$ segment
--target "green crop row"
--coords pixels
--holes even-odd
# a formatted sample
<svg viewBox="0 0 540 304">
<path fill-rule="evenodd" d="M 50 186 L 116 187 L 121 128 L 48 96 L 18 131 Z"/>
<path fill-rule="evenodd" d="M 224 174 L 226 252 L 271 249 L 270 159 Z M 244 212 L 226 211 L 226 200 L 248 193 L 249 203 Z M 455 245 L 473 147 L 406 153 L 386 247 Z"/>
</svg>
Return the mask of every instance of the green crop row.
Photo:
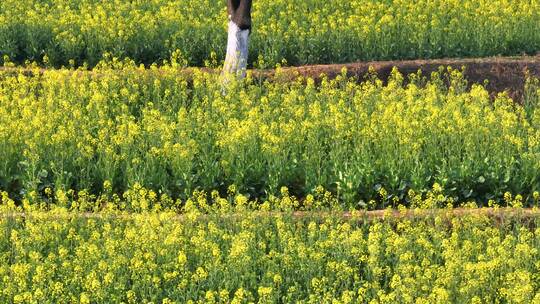
<svg viewBox="0 0 540 304">
<path fill-rule="evenodd" d="M 437 183 L 444 195 L 457 199 L 502 200 L 505 192 L 524 194 L 524 201 L 531 202 L 533 192 L 540 189 L 540 116 L 538 83 L 532 80 L 526 84 L 525 103 L 519 104 L 502 94 L 492 100 L 483 86 L 475 85 L 469 90 L 459 71 L 435 77 L 430 81 L 417 79 L 404 86 L 401 74 L 395 73 L 386 85 L 375 79 L 362 83 L 342 77 L 316 85 L 311 80 L 285 83 L 251 80 L 231 86 L 225 95 L 215 75 L 195 71 L 189 79 L 169 67 L 147 70 L 126 66 L 112 70 L 104 68 L 90 72 L 68 70 L 48 71 L 31 76 L 26 73 L 2 72 L 0 78 L 0 188 L 18 200 L 28 197 L 44 197 L 44 189 L 85 191 L 98 195 L 104 191 L 104 183 L 109 184 L 112 192 L 121 194 L 138 184 L 176 198 L 186 198 L 196 190 L 217 190 L 223 194 L 231 184 L 252 198 L 267 198 L 286 186 L 292 195 L 303 198 L 320 185 L 355 207 L 364 207 L 373 199 L 380 201 L 379 207 L 406 200 L 409 189 L 423 194 Z"/>
<path fill-rule="evenodd" d="M 540 51 L 540 3 L 536 1 L 513 0 L 479 1 L 475 0 L 365 1 L 331 1 L 309 0 L 293 1 L 258 0 L 253 3 L 253 32 L 251 36 L 250 62 L 262 67 L 275 65 L 284 59 L 290 64 L 326 63 L 365 60 L 477 56 L 533 54 Z M 119 0 L 3 0 L 0 4 L 0 65 L 4 54 L 19 64 L 27 60 L 54 66 L 87 64 L 91 67 L 108 55 L 132 58 L 138 63 L 150 64 L 172 59 L 188 65 L 218 64 L 225 54 L 227 18 L 225 1 L 203 0 L 188 1 L 174 0 L 129 1 Z"/>
<path fill-rule="evenodd" d="M 523 223 L 520 217 L 504 218 L 497 223 L 485 216 L 473 215 L 454 217 L 445 210 L 426 218 L 377 221 L 367 221 L 361 216 L 344 219 L 333 215 L 326 217 L 295 217 L 290 214 L 267 216 L 255 213 L 238 213 L 232 218 L 209 216 L 202 219 L 187 213 L 183 218 L 173 213 L 120 214 L 98 213 L 91 216 L 54 209 L 49 212 L 27 211 L 24 216 L 3 214 L 0 218 L 0 301 L 6 303 L 344 303 L 540 303 L 539 251 L 540 233 L 537 219 Z M 7 210 L 0 204 L 3 213 Z"/>
</svg>

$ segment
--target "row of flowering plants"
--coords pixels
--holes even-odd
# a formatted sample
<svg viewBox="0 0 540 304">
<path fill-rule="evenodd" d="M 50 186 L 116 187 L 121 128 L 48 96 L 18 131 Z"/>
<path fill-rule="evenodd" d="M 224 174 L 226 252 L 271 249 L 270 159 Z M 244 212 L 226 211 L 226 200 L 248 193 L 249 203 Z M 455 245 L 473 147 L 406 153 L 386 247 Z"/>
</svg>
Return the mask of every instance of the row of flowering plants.
<svg viewBox="0 0 540 304">
<path fill-rule="evenodd" d="M 398 207 L 401 217 L 386 216 L 383 220 L 367 217 L 366 213 L 354 211 L 346 217 L 333 204 L 337 199 L 320 188 L 319 194 L 309 198 L 311 205 L 303 210 L 316 211 L 327 205 L 326 213 L 292 213 L 299 201 L 282 189 L 282 195 L 262 204 L 250 201 L 231 187 L 228 197 L 198 192 L 181 205 L 181 213 L 161 201 L 161 206 L 133 213 L 113 208 L 119 204 L 100 199 L 103 208 L 92 213 L 83 213 L 82 200 L 70 203 L 71 209 L 59 205 L 41 204 L 18 206 L 3 192 L 0 203 L 0 302 L 9 303 L 306 303 L 538 303 L 540 299 L 538 269 L 540 234 L 538 211 L 520 209 L 518 196 L 510 199 L 516 207 L 504 208 L 495 206 L 493 210 L 504 210 L 507 217 L 495 218 L 473 211 L 466 215 L 456 216 L 450 208 L 422 215 L 423 209 Z M 125 200 L 137 199 L 142 207 L 153 196 L 148 189 L 138 188 L 137 194 Z M 429 207 L 435 194 L 418 200 L 419 206 Z M 475 206 L 470 201 L 465 207 Z"/>
<path fill-rule="evenodd" d="M 227 192 L 227 187 L 232 184 L 252 199 L 267 198 L 286 186 L 292 194 L 304 198 L 321 185 L 344 201 L 362 209 L 373 199 L 388 203 L 407 200 L 408 192 L 425 193 L 436 183 L 441 187 L 443 195 L 458 200 L 477 199 L 486 203 L 491 199 L 502 200 L 506 192 L 522 194 L 524 203 L 531 204 L 540 182 L 540 98 L 538 80 L 531 79 L 526 85 L 524 102 L 514 101 L 503 93 L 493 98 L 484 87 L 475 84 L 470 88 L 460 72 L 452 70 L 433 75 L 431 81 L 417 77 L 406 81 L 396 70 L 386 85 L 376 78 L 360 83 L 342 76 L 316 84 L 310 79 L 301 79 L 288 83 L 264 81 L 250 78 L 224 92 L 215 75 L 196 71 L 191 75 L 180 74 L 171 66 L 146 70 L 115 61 L 90 72 L 75 70 L 37 71 L 32 76 L 27 72 L 4 71 L 0 76 L 0 190 L 8 191 L 16 200 L 42 198 L 57 197 L 56 192 L 83 191 L 96 195 L 109 191 L 120 195 L 137 184 L 172 197 L 185 199 L 195 190 Z"/>
<path fill-rule="evenodd" d="M 196 71 L 190 76 L 178 72 L 172 65 L 148 69 L 136 68 L 133 63 L 112 61 L 91 72 L 70 69 L 47 71 L 5 71 L 0 73 L 0 188 L 17 200 L 43 198 L 57 200 L 70 191 L 95 195 L 109 192 L 121 195 L 138 184 L 159 194 L 185 199 L 195 190 L 226 192 L 230 184 L 253 199 L 262 199 L 278 194 L 284 185 L 292 195 L 304 198 L 320 185 L 354 208 L 365 208 L 374 199 L 383 208 L 392 203 L 411 203 L 409 192 L 424 194 L 437 183 L 443 197 L 457 200 L 502 201 L 506 192 L 523 194 L 523 205 L 534 203 L 534 192 L 540 190 L 540 118 L 538 81 L 531 80 L 526 84 L 524 102 L 514 101 L 503 93 L 493 98 L 483 86 L 473 85 L 469 88 L 461 73 L 453 70 L 434 74 L 430 81 L 417 77 L 406 82 L 397 70 L 386 84 L 375 78 L 359 83 L 342 75 L 332 80 L 324 79 L 317 85 L 310 79 L 299 78 L 292 82 L 269 81 L 253 78 L 235 84 L 224 94 L 215 75 Z"/>
<path fill-rule="evenodd" d="M 534 54 L 540 50 L 540 4 L 536 1 L 484 1 L 468 0 L 370 1 L 260 0 L 253 3 L 253 30 L 249 63 L 272 66 L 284 59 L 291 64 L 346 62 L 365 60 L 454 57 Z M 127 1 L 119 0 L 92 1 L 82 0 L 3 0 L 0 6 L 0 65 L 4 54 L 19 63 L 36 60 L 47 66 L 86 65 L 93 66 L 103 58 L 106 52 L 118 57 L 134 59 L 138 63 L 149 64 L 168 59 L 177 51 L 182 54 L 186 64 L 200 66 L 213 59 L 223 60 L 226 37 L 227 15 L 225 1 L 197 0 L 192 1 L 172 0 Z M 259 57 L 264 58 L 264 63 L 260 64 Z"/>
</svg>

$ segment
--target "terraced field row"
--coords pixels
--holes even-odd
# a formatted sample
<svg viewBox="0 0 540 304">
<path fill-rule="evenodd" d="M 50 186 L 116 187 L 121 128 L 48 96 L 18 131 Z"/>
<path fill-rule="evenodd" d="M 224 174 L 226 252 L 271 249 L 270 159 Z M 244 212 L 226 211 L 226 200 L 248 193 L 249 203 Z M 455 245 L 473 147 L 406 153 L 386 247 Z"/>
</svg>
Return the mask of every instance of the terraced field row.
<svg viewBox="0 0 540 304">
<path fill-rule="evenodd" d="M 333 80 L 323 80 L 317 87 L 311 80 L 286 83 L 249 80 L 233 85 L 225 95 L 214 74 L 197 72 L 188 80 L 171 67 L 144 71 L 127 65 L 113 70 L 104 68 L 90 73 L 69 70 L 47 71 L 30 77 L 22 73 L 3 73 L 0 82 L 0 187 L 17 200 L 59 196 L 71 190 L 82 191 L 98 196 L 106 190 L 121 195 L 137 184 L 174 198 L 186 199 L 196 190 L 226 194 L 230 185 L 253 199 L 265 199 L 278 194 L 283 186 L 301 200 L 320 186 L 336 195 L 346 207 L 375 208 L 397 203 L 410 205 L 409 192 L 425 193 L 436 185 L 442 195 L 455 201 L 477 199 L 485 203 L 491 199 L 503 201 L 505 193 L 522 194 L 525 206 L 535 203 L 534 192 L 539 190 L 540 173 L 540 118 L 538 80 L 527 81 L 525 101 L 520 105 L 503 94 L 493 100 L 482 86 L 474 85 L 469 90 L 461 73 L 454 71 L 429 80 L 413 78 L 406 86 L 401 74 L 395 72 L 386 85 L 375 79 L 360 84 L 341 76 Z"/>
<path fill-rule="evenodd" d="M 524 223 L 519 217 L 509 218 L 502 224 L 483 216 L 454 217 L 442 211 L 436 216 L 413 220 L 386 220 L 367 223 L 353 218 L 347 220 L 337 217 L 297 219 L 286 214 L 275 217 L 260 217 L 252 213 L 237 213 L 233 220 L 214 215 L 201 222 L 188 213 L 183 221 L 177 221 L 175 213 L 127 214 L 121 219 L 117 217 L 88 218 L 57 209 L 48 212 L 30 211 L 25 218 L 0 218 L 0 230 L 5 237 L 0 238 L 0 301 L 18 303 L 112 303 L 250 303 L 291 303 L 397 303 L 479 303 L 486 302 L 537 303 L 540 298 L 538 287 L 538 266 L 540 239 L 538 219 Z"/>
<path fill-rule="evenodd" d="M 251 39 L 249 63 L 261 67 L 273 67 L 284 59 L 292 65 L 378 60 L 454 57 L 477 57 L 501 55 L 537 54 L 540 50 L 540 3 L 536 1 L 510 0 L 482 1 L 470 0 L 402 1 L 326 1 L 312 0 L 290 1 L 258 0 L 253 3 L 253 31 Z M 95 64 L 106 57 L 133 58 L 137 63 L 150 64 L 172 59 L 176 64 L 193 66 L 216 65 L 224 58 L 227 20 L 225 1 L 203 0 L 188 1 L 174 0 L 131 1 L 115 0 L 98 1 L 94 0 L 3 0 L 0 4 L 0 65 L 7 55 L 13 62 L 36 61 L 48 66 Z"/>
</svg>

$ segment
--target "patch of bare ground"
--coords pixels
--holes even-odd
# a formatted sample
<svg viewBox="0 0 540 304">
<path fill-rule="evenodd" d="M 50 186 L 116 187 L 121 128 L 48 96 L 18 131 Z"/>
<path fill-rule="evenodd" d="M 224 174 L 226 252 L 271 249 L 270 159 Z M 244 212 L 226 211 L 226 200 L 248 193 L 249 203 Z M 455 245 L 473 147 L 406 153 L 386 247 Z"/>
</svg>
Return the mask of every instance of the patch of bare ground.
<svg viewBox="0 0 540 304">
<path fill-rule="evenodd" d="M 293 79 L 298 76 L 310 77 L 318 81 L 324 75 L 331 79 L 340 74 L 343 68 L 347 68 L 347 76 L 356 78 L 361 82 L 369 73 L 370 66 L 381 80 L 387 81 L 391 74 L 393 68 L 395 67 L 406 77 L 421 70 L 423 75 L 429 76 L 433 72 L 437 72 L 440 67 L 451 67 L 452 69 L 463 70 L 464 74 L 470 85 L 475 84 L 483 84 L 487 80 L 486 88 L 493 95 L 506 90 L 514 100 L 520 100 L 523 95 L 524 84 L 527 76 L 540 78 L 540 54 L 536 56 L 477 58 L 455 59 L 414 60 L 392 61 L 360 62 L 343 64 L 319 65 L 304 66 L 283 68 L 284 79 Z M 275 71 L 268 70 L 261 73 L 267 77 L 274 77 Z"/>
</svg>

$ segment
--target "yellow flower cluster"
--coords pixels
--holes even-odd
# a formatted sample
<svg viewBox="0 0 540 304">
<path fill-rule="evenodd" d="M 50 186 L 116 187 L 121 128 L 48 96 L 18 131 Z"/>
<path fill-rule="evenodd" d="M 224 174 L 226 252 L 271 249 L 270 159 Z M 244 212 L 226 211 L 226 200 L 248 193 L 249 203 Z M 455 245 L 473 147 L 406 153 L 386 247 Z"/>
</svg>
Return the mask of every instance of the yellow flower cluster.
<svg viewBox="0 0 540 304">
<path fill-rule="evenodd" d="M 437 205 L 449 198 L 503 201 L 506 191 L 523 194 L 522 205 L 539 201 L 533 194 L 540 180 L 540 116 L 538 87 L 527 85 L 527 102 L 523 107 L 503 94 L 492 100 L 484 87 L 475 85 L 468 90 L 460 72 L 450 71 L 450 88 L 437 75 L 432 81 L 404 84 L 402 75 L 395 71 L 387 85 L 378 80 L 359 83 L 341 76 L 315 85 L 312 79 L 299 79 L 291 83 L 263 82 L 248 77 L 246 82 L 232 85 L 228 93 L 224 95 L 215 75 L 195 71 L 189 78 L 170 66 L 148 69 L 138 68 L 129 63 L 115 62 L 90 72 L 75 70 L 57 70 L 29 75 L 23 72 L 2 71 L 0 84 L 0 187 L 18 200 L 42 198 L 48 203 L 67 203 L 76 191 L 82 208 L 102 207 L 86 197 L 107 194 L 112 200 L 142 197 L 133 208 L 137 210 L 153 206 L 158 196 L 165 194 L 172 199 L 189 197 L 195 189 L 225 193 L 229 185 L 236 184 L 236 190 L 253 198 L 269 198 L 283 191 L 310 201 L 308 194 L 316 192 L 319 185 L 335 194 L 349 207 L 384 207 L 401 203 L 414 205 L 409 189 L 424 195 L 436 182 L 438 191 L 431 204 Z M 138 190 L 137 184 L 152 191 Z M 292 201 L 288 204 L 293 208 L 299 203 Z"/>
<path fill-rule="evenodd" d="M 480 0 L 407 0 L 385 1 L 374 0 L 332 1 L 303 0 L 297 1 L 273 0 L 258 0 L 253 3 L 254 29 L 250 47 L 252 55 L 249 61 L 264 63 L 272 67 L 284 59 L 291 64 L 334 62 L 380 59 L 482 56 L 509 54 L 536 53 L 540 48 L 540 4 L 536 1 Z M 120 0 L 88 1 L 84 0 L 3 0 L 0 7 L 0 64 L 4 54 L 19 62 L 38 60 L 48 65 L 94 65 L 109 53 L 114 56 L 132 58 L 138 63 L 151 64 L 176 58 L 178 63 L 199 66 L 205 63 L 223 59 L 227 21 L 225 1 L 197 0 L 193 1 L 173 0 L 126 1 Z"/>
<path fill-rule="evenodd" d="M 0 219 L 0 302 L 7 303 L 338 303 L 540 303 L 540 291 L 537 283 L 540 234 L 538 219 L 523 222 L 518 218 L 508 218 L 505 224 L 477 215 L 455 217 L 442 211 L 429 218 L 366 222 L 362 216 L 347 219 L 331 216 L 322 218 L 302 217 L 296 218 L 286 214 L 269 216 L 253 213 L 235 213 L 233 217 L 210 216 L 193 218 L 165 212 L 138 214 L 116 213 L 96 213 L 91 217 L 57 208 L 47 212 L 26 210 L 25 217 L 2 215 Z"/>
</svg>

